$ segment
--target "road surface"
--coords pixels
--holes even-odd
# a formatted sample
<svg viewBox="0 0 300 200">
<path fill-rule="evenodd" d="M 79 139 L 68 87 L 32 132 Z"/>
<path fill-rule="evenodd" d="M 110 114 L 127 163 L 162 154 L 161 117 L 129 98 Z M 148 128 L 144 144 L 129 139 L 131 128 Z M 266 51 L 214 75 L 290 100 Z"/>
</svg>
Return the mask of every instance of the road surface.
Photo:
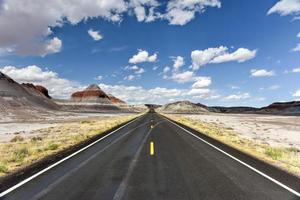
<svg viewBox="0 0 300 200">
<path fill-rule="evenodd" d="M 297 195 L 258 173 L 252 170 L 202 141 L 196 138 L 181 128 L 155 113 L 148 113 L 83 151 L 36 177 L 0 198 L 7 200 L 13 199 L 24 200 L 44 199 L 48 200 L 71 199 L 94 200 L 109 199 L 116 200 L 120 199 L 135 200 L 159 199 L 182 200 L 188 199 L 203 200 L 225 199 L 232 200 L 254 199 L 259 200 L 289 200 L 300 199 Z"/>
</svg>

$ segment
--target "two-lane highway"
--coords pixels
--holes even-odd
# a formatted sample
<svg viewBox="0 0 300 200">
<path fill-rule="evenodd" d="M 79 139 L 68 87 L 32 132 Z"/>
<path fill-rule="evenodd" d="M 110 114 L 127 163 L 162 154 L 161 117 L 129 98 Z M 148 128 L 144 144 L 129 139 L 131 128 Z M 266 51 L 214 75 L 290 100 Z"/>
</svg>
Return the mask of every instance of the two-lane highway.
<svg viewBox="0 0 300 200">
<path fill-rule="evenodd" d="M 163 199 L 181 200 L 188 199 L 200 200 L 205 199 L 211 200 L 216 199 L 247 199 L 266 200 L 270 199 L 283 200 L 290 200 L 299 199 L 296 191 L 290 191 L 271 180 L 252 170 L 190 134 L 188 132 L 155 113 L 148 113 L 102 140 L 29 181 L 6 194 L 1 198 L 6 200 L 15 199 L 82 199 L 87 200 L 98 199 L 126 199 L 130 200 Z"/>
</svg>

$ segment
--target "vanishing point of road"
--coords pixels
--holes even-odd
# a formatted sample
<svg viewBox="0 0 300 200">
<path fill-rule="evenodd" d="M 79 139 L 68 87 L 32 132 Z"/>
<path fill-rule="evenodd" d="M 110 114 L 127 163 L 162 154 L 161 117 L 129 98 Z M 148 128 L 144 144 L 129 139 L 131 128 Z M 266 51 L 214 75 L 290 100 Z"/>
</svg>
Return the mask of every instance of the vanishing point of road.
<svg viewBox="0 0 300 200">
<path fill-rule="evenodd" d="M 291 188 L 270 175 L 273 168 L 265 164 L 256 164 L 250 158 L 251 166 L 247 161 L 247 156 L 240 156 L 241 160 L 226 151 L 212 145 L 202 138 L 195 136 L 189 131 L 155 113 L 147 113 L 103 138 L 81 151 L 37 175 L 2 194 L 0 199 L 11 200 L 33 200 L 37 199 L 50 200 L 97 200 L 158 200 L 162 199 L 171 200 L 184 200 L 188 199 L 201 200 L 213 200 L 217 199 L 240 200 L 246 199 L 265 200 L 291 200 L 300 199 L 298 191 L 300 180 L 294 178 L 293 182 L 295 187 Z M 283 179 L 282 175 L 277 175 Z"/>
</svg>

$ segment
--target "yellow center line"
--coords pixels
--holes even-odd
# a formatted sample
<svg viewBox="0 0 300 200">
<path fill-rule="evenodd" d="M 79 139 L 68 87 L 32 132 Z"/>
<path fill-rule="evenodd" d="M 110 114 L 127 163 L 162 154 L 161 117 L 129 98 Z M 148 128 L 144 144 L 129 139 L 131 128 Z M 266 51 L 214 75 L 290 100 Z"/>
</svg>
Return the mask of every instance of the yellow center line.
<svg viewBox="0 0 300 200">
<path fill-rule="evenodd" d="M 155 152 L 154 149 L 154 143 L 152 140 L 150 143 L 150 155 L 153 156 Z"/>
</svg>

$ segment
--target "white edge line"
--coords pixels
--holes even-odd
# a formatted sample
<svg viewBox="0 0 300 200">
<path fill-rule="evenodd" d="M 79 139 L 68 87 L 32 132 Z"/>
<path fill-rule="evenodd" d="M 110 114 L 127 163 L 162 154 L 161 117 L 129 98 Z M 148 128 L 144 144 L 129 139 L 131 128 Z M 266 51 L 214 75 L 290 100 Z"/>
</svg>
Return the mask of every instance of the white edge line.
<svg viewBox="0 0 300 200">
<path fill-rule="evenodd" d="M 88 145 L 66 157 L 53 164 L 42 170 L 24 180 L 6 190 L 1 193 L 0 192 L 0 197 L 2 197 L 25 184 L 35 178 L 51 169 L 65 161 L 71 158 L 85 150 L 99 142 L 104 139 L 108 137 L 119 130 L 132 123 L 144 115 L 142 115 L 131 121 L 125 124 L 117 129 L 113 131 L 101 138 Z"/>
<path fill-rule="evenodd" d="M 222 153 L 236 161 L 250 169 L 264 177 L 269 180 L 287 190 L 297 196 L 300 197 L 300 193 L 289 187 L 280 182 L 264 173 L 255 168 L 248 164 L 242 161 L 226 152 L 221 149 L 210 143 L 198 136 L 194 134 L 177 124 L 165 117 L 168 121 L 185 131 L 191 135 L 205 143 L 210 146 Z"/>
</svg>

